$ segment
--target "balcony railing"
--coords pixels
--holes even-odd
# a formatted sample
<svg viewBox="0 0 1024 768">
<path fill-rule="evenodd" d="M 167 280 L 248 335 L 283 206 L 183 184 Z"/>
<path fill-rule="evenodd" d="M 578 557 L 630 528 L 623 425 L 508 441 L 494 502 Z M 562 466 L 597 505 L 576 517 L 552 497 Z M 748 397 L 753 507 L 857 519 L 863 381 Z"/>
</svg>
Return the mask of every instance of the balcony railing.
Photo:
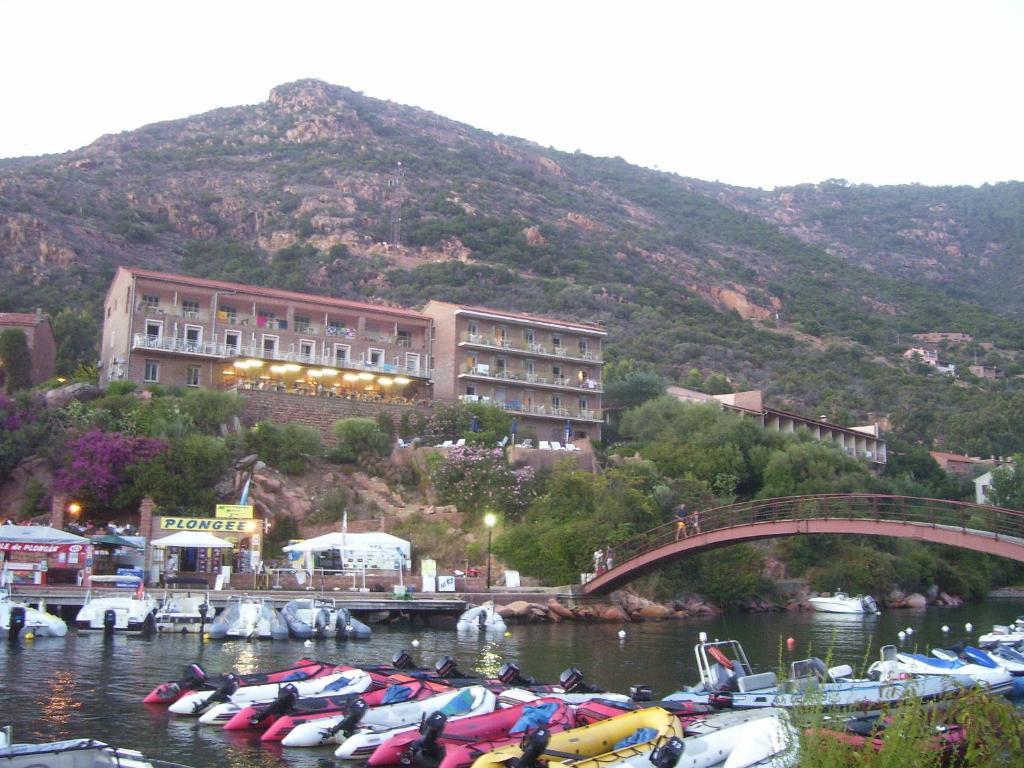
<svg viewBox="0 0 1024 768">
<path fill-rule="evenodd" d="M 561 376 L 544 377 L 533 373 L 520 372 L 507 369 L 492 369 L 491 366 L 481 365 L 472 366 L 463 364 L 459 370 L 460 375 L 476 377 L 482 377 L 495 380 L 508 381 L 534 386 L 547 387 L 599 394 L 603 392 L 601 382 L 590 379 L 580 382 L 574 379 Z"/>
<path fill-rule="evenodd" d="M 604 418 L 601 409 L 574 409 L 537 404 L 526 403 L 516 400 L 496 401 L 488 396 L 466 395 L 460 395 L 460 401 L 486 404 L 501 408 L 512 413 L 533 416 L 575 420 L 600 421 Z"/>
<path fill-rule="evenodd" d="M 133 348 L 148 349 L 227 359 L 234 358 L 252 358 L 278 362 L 289 362 L 318 367 L 324 367 L 371 372 L 379 374 L 405 375 L 420 378 L 432 378 L 432 371 L 421 367 L 403 365 L 397 362 L 385 362 L 371 363 L 366 361 L 340 360 L 331 355 L 312 355 L 289 351 L 271 350 L 256 346 L 191 341 L 181 338 L 135 334 Z"/>
<path fill-rule="evenodd" d="M 602 362 L 601 357 L 591 351 L 584 352 L 573 350 L 565 346 L 549 347 L 539 343 L 496 338 L 480 334 L 463 333 L 460 339 L 460 343 L 497 349 L 583 361 L 597 364 Z"/>
</svg>

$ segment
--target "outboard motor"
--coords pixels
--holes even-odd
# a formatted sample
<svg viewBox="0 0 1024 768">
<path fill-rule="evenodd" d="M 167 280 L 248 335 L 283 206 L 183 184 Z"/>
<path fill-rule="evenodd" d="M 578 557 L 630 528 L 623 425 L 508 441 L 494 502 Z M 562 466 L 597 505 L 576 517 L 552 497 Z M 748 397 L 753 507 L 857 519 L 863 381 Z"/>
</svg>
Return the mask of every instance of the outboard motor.
<svg viewBox="0 0 1024 768">
<path fill-rule="evenodd" d="M 583 674 L 576 666 L 567 669 L 562 672 L 559 677 L 559 683 L 563 690 L 568 693 L 593 693 L 600 692 L 600 689 L 589 685 L 585 682 Z"/>
<path fill-rule="evenodd" d="M 288 712 L 293 708 L 295 703 L 299 698 L 298 690 L 294 684 L 287 684 L 281 688 L 276 699 L 272 702 L 261 709 L 259 713 L 250 717 L 250 723 L 255 726 L 260 724 L 267 718 L 271 716 L 281 716 Z"/>
<path fill-rule="evenodd" d="M 441 678 L 452 679 L 474 677 L 471 675 L 467 675 L 460 671 L 457 667 L 455 659 L 451 655 L 447 655 L 439 659 L 435 664 L 435 674 Z"/>
<path fill-rule="evenodd" d="M 199 633 L 200 637 L 204 634 L 207 617 L 211 607 L 206 601 L 198 606 L 198 610 L 200 617 L 200 628 Z"/>
<path fill-rule="evenodd" d="M 410 744 L 409 749 L 404 752 L 400 760 L 404 766 L 414 764 L 423 768 L 435 768 L 439 765 L 445 754 L 444 746 L 437 743 L 438 738 L 442 735 L 447 721 L 447 715 L 440 711 L 435 711 L 421 723 L 419 728 L 420 738 Z"/>
<path fill-rule="evenodd" d="M 8 639 L 12 644 L 17 642 L 26 623 L 26 609 L 22 606 L 15 606 L 10 609 L 9 616 L 9 622 Z"/>
<path fill-rule="evenodd" d="M 227 702 L 232 694 L 236 692 L 240 684 L 239 678 L 234 673 L 227 673 L 212 694 L 203 702 L 197 702 L 194 706 L 197 713 L 201 710 L 205 709 L 216 703 L 222 703 Z"/>
<path fill-rule="evenodd" d="M 541 768 L 540 758 L 546 750 L 550 741 L 551 733 L 547 727 L 541 727 L 526 734 L 521 743 L 522 754 L 520 758 L 509 761 L 510 768 Z"/>
<path fill-rule="evenodd" d="M 157 631 L 156 617 L 155 611 L 149 613 L 144 620 L 140 635 L 145 638 L 151 638 L 155 635 Z"/>
<path fill-rule="evenodd" d="M 684 741 L 678 737 L 674 736 L 666 742 L 654 749 L 649 758 L 651 763 L 657 768 L 675 768 L 684 752 L 685 746 Z"/>
<path fill-rule="evenodd" d="M 187 667 L 182 678 L 175 682 L 179 690 L 183 691 L 196 689 L 201 685 L 207 682 L 208 676 L 199 664 L 193 663 Z"/>
<path fill-rule="evenodd" d="M 322 637 L 325 635 L 330 624 L 330 613 L 326 608 L 322 608 L 316 612 L 314 627 L 315 635 L 318 637 Z"/>
<path fill-rule="evenodd" d="M 112 609 L 108 609 L 104 611 L 103 618 L 103 627 L 104 633 L 108 635 L 114 632 L 116 625 L 116 611 Z"/>
<path fill-rule="evenodd" d="M 408 652 L 404 650 L 399 650 L 392 658 L 392 666 L 397 669 L 412 669 L 415 667 L 414 660 Z"/>
<path fill-rule="evenodd" d="M 363 698 L 359 697 L 354 699 L 348 704 L 344 718 L 337 724 L 331 728 L 326 730 L 323 735 L 326 737 L 332 736 L 338 733 L 342 733 L 347 737 L 352 735 L 360 722 L 370 707 Z"/>
<path fill-rule="evenodd" d="M 509 686 L 528 686 L 537 685 L 537 681 L 532 677 L 522 675 L 519 666 L 512 662 L 505 662 L 500 667 L 496 678 L 503 684 Z"/>
<path fill-rule="evenodd" d="M 629 693 L 631 701 L 640 702 L 647 702 L 652 701 L 653 695 L 650 686 L 644 685 L 634 685 L 630 687 Z"/>
</svg>

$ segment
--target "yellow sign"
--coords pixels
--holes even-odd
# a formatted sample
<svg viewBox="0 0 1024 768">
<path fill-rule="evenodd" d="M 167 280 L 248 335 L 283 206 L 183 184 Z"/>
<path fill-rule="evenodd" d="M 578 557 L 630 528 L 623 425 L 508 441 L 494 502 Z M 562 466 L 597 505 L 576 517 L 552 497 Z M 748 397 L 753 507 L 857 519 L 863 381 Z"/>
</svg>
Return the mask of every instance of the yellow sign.
<svg viewBox="0 0 1024 768">
<path fill-rule="evenodd" d="M 236 505 L 216 504 L 215 516 L 218 518 L 243 519 L 250 519 L 254 517 L 254 509 L 253 505 Z"/>
<path fill-rule="evenodd" d="M 254 520 L 209 518 L 181 517 L 160 517 L 160 529 L 175 531 L 205 531 L 217 533 L 239 533 L 248 534 L 259 530 L 260 523 Z"/>
</svg>

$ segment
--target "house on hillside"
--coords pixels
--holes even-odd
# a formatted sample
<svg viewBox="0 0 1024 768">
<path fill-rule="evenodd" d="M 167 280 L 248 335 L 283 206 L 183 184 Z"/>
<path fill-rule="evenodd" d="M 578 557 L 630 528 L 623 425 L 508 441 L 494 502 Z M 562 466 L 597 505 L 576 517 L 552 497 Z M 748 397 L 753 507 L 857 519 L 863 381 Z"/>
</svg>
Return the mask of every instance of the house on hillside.
<svg viewBox="0 0 1024 768">
<path fill-rule="evenodd" d="M 37 309 L 35 313 L 0 313 L 0 332 L 9 329 L 21 330 L 25 334 L 32 361 L 31 370 L 31 384 L 35 386 L 53 377 L 55 370 L 56 345 L 51 323 L 41 309 Z M 3 381 L 3 374 L 0 368 L 0 385 Z"/>
<path fill-rule="evenodd" d="M 758 390 L 719 395 L 710 395 L 681 387 L 671 386 L 665 391 L 669 395 L 683 402 L 714 402 L 724 409 L 757 420 L 762 428 L 791 435 L 803 427 L 817 441 L 832 443 L 849 454 L 866 460 L 877 470 L 883 469 L 887 461 L 886 442 L 877 424 L 852 427 L 846 427 L 830 423 L 823 419 L 815 419 L 764 406 L 762 392 Z"/>
<path fill-rule="evenodd" d="M 930 454 L 944 471 L 963 477 L 969 477 L 989 469 L 1008 465 L 1013 466 L 1009 458 L 997 457 L 992 457 L 988 459 L 941 451 L 929 451 Z"/>
<path fill-rule="evenodd" d="M 968 368 L 969 372 L 980 379 L 993 380 L 1003 379 L 1004 375 L 1004 371 L 998 368 L 982 365 L 970 365 Z"/>
<path fill-rule="evenodd" d="M 941 373 L 955 374 L 956 368 L 954 364 L 948 364 L 944 365 L 940 362 L 937 350 L 921 347 L 913 347 L 906 350 L 902 355 L 903 358 L 912 361 L 916 361 L 934 368 Z"/>
</svg>

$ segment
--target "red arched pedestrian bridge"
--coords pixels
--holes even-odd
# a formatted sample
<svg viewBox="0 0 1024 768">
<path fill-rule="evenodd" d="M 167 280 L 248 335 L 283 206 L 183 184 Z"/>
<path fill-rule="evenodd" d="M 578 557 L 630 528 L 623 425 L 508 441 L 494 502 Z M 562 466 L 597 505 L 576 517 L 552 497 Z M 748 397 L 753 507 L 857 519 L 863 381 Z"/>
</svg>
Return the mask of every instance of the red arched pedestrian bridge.
<svg viewBox="0 0 1024 768">
<path fill-rule="evenodd" d="M 609 591 L 665 563 L 689 554 L 748 541 L 805 534 L 848 534 L 885 536 L 925 541 L 973 550 L 1024 562 L 1024 512 L 997 507 L 936 499 L 868 494 L 831 494 L 777 498 L 746 502 L 699 511 L 688 516 L 685 530 L 677 521 L 662 525 L 608 549 L 612 566 L 581 587 L 584 594 L 597 594 Z"/>
</svg>

